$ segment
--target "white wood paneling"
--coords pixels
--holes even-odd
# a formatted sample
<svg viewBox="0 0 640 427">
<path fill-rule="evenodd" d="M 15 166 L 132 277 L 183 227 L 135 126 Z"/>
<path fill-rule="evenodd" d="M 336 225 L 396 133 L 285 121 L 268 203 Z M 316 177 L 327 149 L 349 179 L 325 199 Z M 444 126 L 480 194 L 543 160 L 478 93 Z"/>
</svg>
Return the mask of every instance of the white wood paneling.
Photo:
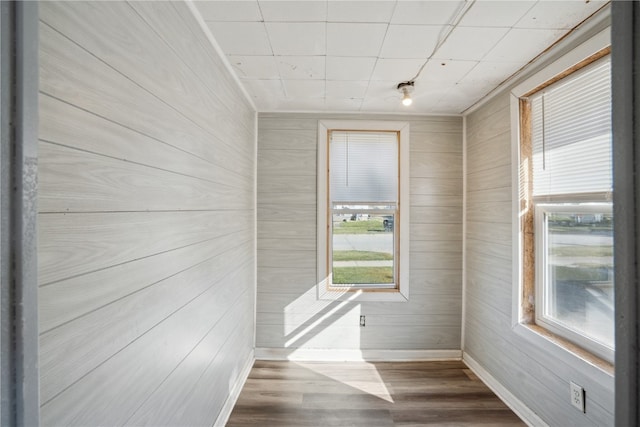
<svg viewBox="0 0 640 427">
<path fill-rule="evenodd" d="M 52 329 L 145 288 L 156 284 L 170 277 L 216 256 L 229 249 L 223 244 L 229 240 L 229 235 L 220 237 L 146 257 L 137 259 L 90 273 L 71 277 L 39 288 L 39 305 L 40 333 L 43 334 Z M 249 231 L 233 236 L 240 241 L 247 241 L 250 237 Z"/>
<path fill-rule="evenodd" d="M 41 414 L 43 425 L 213 425 L 253 355 L 255 291 L 255 114 L 186 5 L 180 2 L 45 2 L 40 9 L 40 78 L 39 277 Z"/>
<path fill-rule="evenodd" d="M 250 183 L 251 179 L 246 170 L 232 170 L 222 163 L 224 159 L 216 160 L 217 153 L 212 150 L 207 150 L 207 156 L 202 156 L 191 153 L 199 150 L 193 147 L 190 140 L 175 140 L 175 145 L 158 140 L 105 118 L 42 93 L 39 98 L 40 109 L 51 112 L 40 118 L 39 131 L 41 140 L 121 160 L 169 171 L 218 183 L 229 185 L 243 181 Z"/>
<path fill-rule="evenodd" d="M 217 140 L 220 151 L 226 150 L 247 156 L 251 151 L 245 146 L 232 144 L 232 139 L 239 137 L 249 137 L 253 128 L 245 121 L 236 119 L 227 105 L 243 105 L 244 101 L 241 97 L 232 102 L 229 98 L 221 97 L 222 92 L 210 87 L 201 75 L 207 65 L 201 62 L 199 67 L 194 67 L 192 52 L 187 62 L 185 56 L 178 53 L 185 47 L 180 40 L 182 33 L 193 33 L 186 22 L 180 20 L 178 11 L 172 6 L 162 8 L 152 7 L 136 7 L 135 3 L 118 2 L 108 7 L 103 7 L 92 2 L 82 2 L 72 9 L 55 2 L 43 6 L 41 21 L 71 40 L 81 48 L 103 62 L 123 76 L 178 113 L 194 127 L 207 131 L 210 137 Z M 226 73 L 219 73 L 219 80 L 230 82 Z M 201 51 L 205 59 L 213 49 L 209 48 Z M 128 47 L 132 55 L 122 54 L 123 47 Z M 195 35 L 191 45 L 199 45 Z M 144 78 L 140 74 L 139 69 L 145 69 Z M 213 77 L 210 71 L 206 77 Z"/>
<path fill-rule="evenodd" d="M 70 213 L 49 213 L 41 215 L 39 221 L 39 235 L 42 241 L 39 245 L 39 282 L 44 284 L 110 267 L 133 260 L 190 245 L 220 236 L 241 232 L 249 228 L 250 214 L 242 211 L 183 211 L 177 210 L 156 212 Z"/>
<path fill-rule="evenodd" d="M 144 165 L 140 165 L 43 142 L 39 151 L 42 160 L 39 164 L 40 188 L 43 194 L 39 207 L 41 212 L 73 212 L 142 211 L 146 210 L 161 211 L 175 210 L 175 206 L 180 206 L 180 210 L 191 211 L 217 210 L 220 208 L 240 210 L 252 201 L 253 194 L 245 183 L 213 183 L 208 180 L 167 171 Z M 82 176 L 83 180 L 78 180 L 77 176 Z M 80 193 L 84 197 L 76 197 Z"/>
<path fill-rule="evenodd" d="M 356 323 L 347 327 L 342 327 L 325 323 L 321 323 L 309 329 L 307 333 L 295 334 L 291 337 L 283 336 L 281 325 L 257 325 L 257 333 L 260 337 L 260 346 L 268 348 L 308 348 L 325 349 L 329 348 L 342 349 L 385 349 L 404 350 L 427 349 L 455 349 L 460 343 L 460 328 L 456 325 L 450 326 L 380 325 L 373 325 L 362 328 Z"/>
<path fill-rule="evenodd" d="M 465 288 L 465 357 L 469 357 L 515 398 L 549 425 L 571 425 L 592 426 L 613 425 L 613 379 L 577 357 L 568 356 L 573 362 L 568 365 L 560 355 L 566 351 L 557 348 L 554 353 L 537 346 L 514 331 L 512 317 L 514 284 L 512 278 L 513 269 L 512 234 L 512 209 L 511 154 L 511 122 L 508 94 L 502 93 L 467 117 L 467 169 L 465 264 L 466 279 Z M 571 407 L 568 393 L 570 380 L 585 387 L 587 399 L 587 413 L 583 414 Z"/>
<path fill-rule="evenodd" d="M 239 294 L 233 289 L 228 289 L 221 295 L 219 289 L 213 288 L 162 322 L 121 351 L 115 354 L 102 364 L 77 381 L 72 386 L 43 404 L 41 412 L 45 425 L 93 425 L 98 418 L 102 425 L 122 425 L 162 382 L 166 380 L 191 352 L 196 351 L 198 345 L 210 333 L 223 335 L 232 340 L 235 323 L 219 323 L 237 311 L 241 312 L 231 320 L 239 320 L 250 305 L 240 303 L 245 293 Z M 244 334 L 245 346 L 237 347 L 238 353 L 249 350 L 251 337 Z M 248 272 L 237 271 L 230 281 L 247 279 Z M 208 364 L 213 361 L 210 354 L 198 362 Z M 223 402 L 212 400 L 211 404 L 221 406 Z M 225 352 L 232 350 L 222 347 Z"/>
<path fill-rule="evenodd" d="M 374 115 L 356 116 L 264 113 L 259 116 L 258 152 L 258 277 L 257 346 L 292 350 L 305 348 L 414 350 L 443 349 L 460 349 L 461 284 L 462 162 L 462 124 L 460 118 Z M 410 152 L 411 250 L 410 295 L 408 303 L 344 303 L 316 300 L 316 184 L 317 127 L 319 119 L 408 121 L 410 125 Z M 358 326 L 360 313 L 367 316 L 367 326 L 363 329 Z"/>
<path fill-rule="evenodd" d="M 400 313 L 407 314 L 448 314 L 460 309 L 461 303 L 459 294 L 444 294 L 440 295 L 418 294 L 405 303 L 395 304 L 382 302 L 350 303 L 340 304 L 339 302 L 324 300 L 318 300 L 315 295 L 315 288 L 303 293 L 277 293 L 259 292 L 257 302 L 258 312 L 279 313 L 284 317 L 290 314 L 302 314 L 307 313 L 310 317 L 323 315 L 336 308 L 346 311 L 347 307 L 361 306 L 364 314 L 386 314 L 391 315 Z"/>
<path fill-rule="evenodd" d="M 247 261 L 241 258 L 248 251 L 246 243 L 220 255 L 177 273 L 155 284 L 109 304 L 41 335 L 40 340 L 40 367 L 42 382 L 41 395 L 44 402 L 92 370 L 168 317 L 205 293 L 213 291 L 218 294 L 224 293 L 225 289 L 221 284 L 228 280 L 227 276 L 236 269 L 243 268 Z M 69 355 L 68 348 L 78 349 Z M 221 310 L 225 306 L 221 306 L 216 309 Z"/>
</svg>

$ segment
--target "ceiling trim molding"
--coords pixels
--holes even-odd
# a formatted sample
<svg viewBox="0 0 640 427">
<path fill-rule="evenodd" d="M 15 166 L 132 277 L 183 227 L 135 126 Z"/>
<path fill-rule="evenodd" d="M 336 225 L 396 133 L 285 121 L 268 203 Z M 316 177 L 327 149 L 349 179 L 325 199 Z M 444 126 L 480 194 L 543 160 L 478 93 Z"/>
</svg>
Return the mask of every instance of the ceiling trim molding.
<svg viewBox="0 0 640 427">
<path fill-rule="evenodd" d="M 365 116 L 369 115 L 400 116 L 431 117 L 463 117 L 463 114 L 432 113 L 399 112 L 368 111 L 349 111 L 305 110 L 258 110 L 258 114 L 293 114 L 322 115 L 334 116 L 339 115 Z"/>
<path fill-rule="evenodd" d="M 222 49 L 214 37 L 199 11 L 195 5 L 193 0 L 184 0 L 185 3 L 216 52 L 223 64 L 234 80 L 247 101 L 254 111 L 259 112 L 252 98 L 237 75 Z"/>
</svg>

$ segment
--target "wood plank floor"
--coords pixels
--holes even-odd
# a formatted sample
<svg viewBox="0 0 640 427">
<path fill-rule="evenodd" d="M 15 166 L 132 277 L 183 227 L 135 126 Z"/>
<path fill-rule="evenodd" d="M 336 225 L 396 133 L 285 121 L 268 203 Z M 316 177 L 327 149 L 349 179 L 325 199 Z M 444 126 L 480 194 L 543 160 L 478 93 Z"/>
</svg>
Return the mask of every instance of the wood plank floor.
<svg viewBox="0 0 640 427">
<path fill-rule="evenodd" d="M 460 361 L 416 362 L 358 362 L 328 363 L 256 361 L 231 415 L 227 426 L 364 426 L 369 427 L 386 426 L 526 426 L 523 422 L 485 385 Z"/>
</svg>

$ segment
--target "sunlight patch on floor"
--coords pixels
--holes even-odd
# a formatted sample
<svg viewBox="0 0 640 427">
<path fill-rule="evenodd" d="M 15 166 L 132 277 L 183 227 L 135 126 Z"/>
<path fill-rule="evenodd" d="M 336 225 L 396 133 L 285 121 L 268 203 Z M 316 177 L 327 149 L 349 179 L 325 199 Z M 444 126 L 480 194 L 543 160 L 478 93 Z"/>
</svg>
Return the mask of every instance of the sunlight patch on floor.
<svg viewBox="0 0 640 427">
<path fill-rule="evenodd" d="M 347 362 L 348 368 L 341 369 L 340 364 L 330 363 L 296 362 L 298 365 L 343 384 L 363 392 L 367 394 L 372 395 L 389 402 L 394 403 L 393 399 L 382 378 L 373 364 L 364 362 Z"/>
</svg>

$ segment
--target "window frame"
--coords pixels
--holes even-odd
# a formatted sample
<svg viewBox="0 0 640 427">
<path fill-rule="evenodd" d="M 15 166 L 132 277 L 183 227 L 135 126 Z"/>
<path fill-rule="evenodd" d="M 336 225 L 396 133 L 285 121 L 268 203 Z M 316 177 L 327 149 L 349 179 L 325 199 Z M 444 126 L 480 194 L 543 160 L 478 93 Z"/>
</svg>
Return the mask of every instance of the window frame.
<svg viewBox="0 0 640 427">
<path fill-rule="evenodd" d="M 547 213 L 563 212 L 568 210 L 572 212 L 595 213 L 606 212 L 611 214 L 613 210 L 612 203 L 608 202 L 597 202 L 593 203 L 536 203 L 535 208 L 535 261 L 535 306 L 540 309 L 535 309 L 535 324 L 540 326 L 555 334 L 575 343 L 586 350 L 603 359 L 612 362 L 614 355 L 614 349 L 603 344 L 590 337 L 577 332 L 544 315 L 544 301 L 547 295 L 548 279 L 548 269 L 549 265 L 546 261 L 548 250 L 547 240 L 548 234 L 546 233 L 547 227 L 545 219 Z"/>
<path fill-rule="evenodd" d="M 528 274 L 533 270 L 525 266 L 534 258 L 527 241 L 533 237 L 533 215 L 525 214 L 532 208 L 531 201 L 522 197 L 523 187 L 532 184 L 521 177 L 523 162 L 529 154 L 522 146 L 523 135 L 522 130 L 527 124 L 520 113 L 523 103 L 522 99 L 554 83 L 574 71 L 610 53 L 611 44 L 610 27 L 602 27 L 596 32 L 588 27 L 586 31 L 592 31 L 590 37 L 564 53 L 536 68 L 512 87 L 509 94 L 510 104 L 512 155 L 512 229 L 513 243 L 512 247 L 513 261 L 512 267 L 513 275 L 512 311 L 511 322 L 514 332 L 536 345 L 555 354 L 567 363 L 574 363 L 576 357 L 581 360 L 611 376 L 613 372 L 613 363 L 563 337 L 535 324 L 533 274 Z M 580 37 L 580 30 L 573 39 Z"/>
<path fill-rule="evenodd" d="M 409 136 L 410 126 L 408 122 L 392 121 L 346 120 L 319 120 L 318 125 L 317 192 L 317 283 L 316 287 L 318 299 L 360 301 L 386 301 L 407 302 L 409 297 L 409 226 L 410 222 L 409 201 Z M 332 237 L 332 209 L 329 198 L 329 135 L 331 131 L 390 131 L 398 133 L 399 147 L 398 159 L 399 163 L 399 192 L 394 223 L 395 261 L 396 287 L 331 287 L 329 281 L 331 269 L 331 255 L 329 242 Z"/>
</svg>

